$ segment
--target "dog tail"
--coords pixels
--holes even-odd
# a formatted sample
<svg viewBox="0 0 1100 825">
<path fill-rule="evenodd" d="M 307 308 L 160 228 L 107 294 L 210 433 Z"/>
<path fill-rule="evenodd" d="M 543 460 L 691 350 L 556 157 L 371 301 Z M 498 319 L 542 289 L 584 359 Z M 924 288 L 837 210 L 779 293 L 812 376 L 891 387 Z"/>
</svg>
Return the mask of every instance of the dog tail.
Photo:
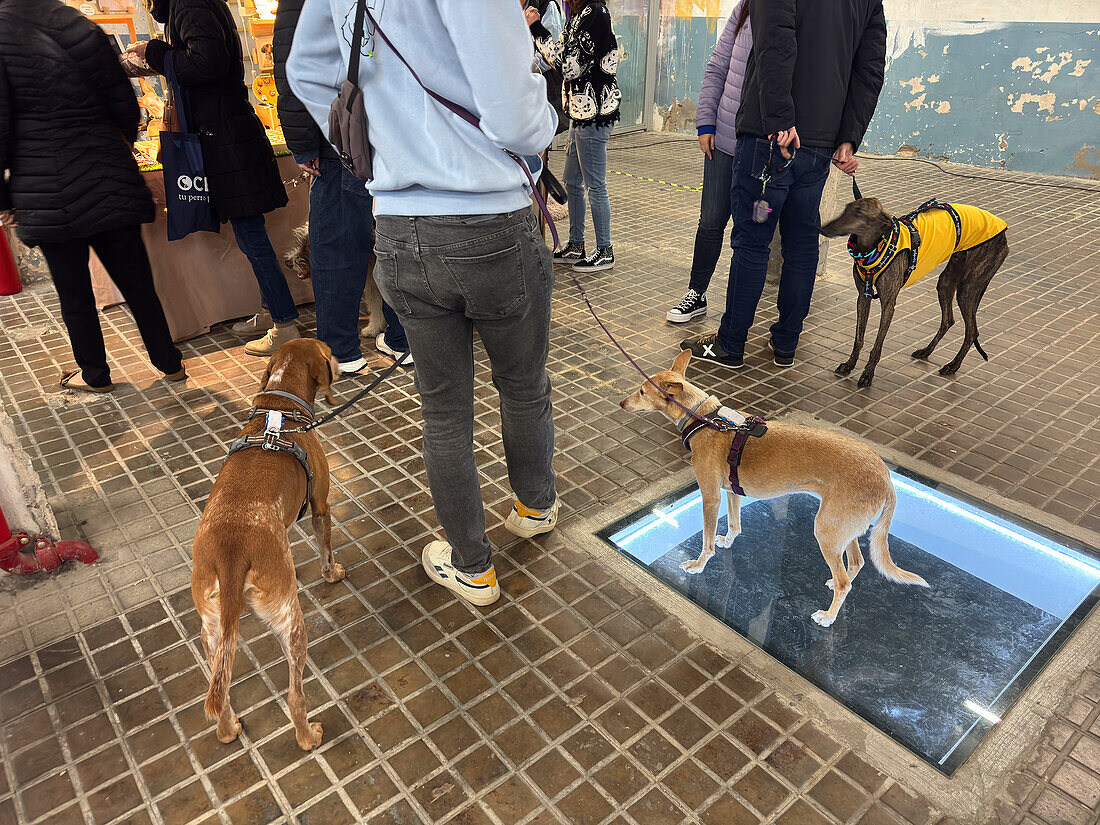
<svg viewBox="0 0 1100 825">
<path fill-rule="evenodd" d="M 872 562 L 878 571 L 886 578 L 897 583 L 912 584 L 929 587 L 928 583 L 919 575 L 903 570 L 894 563 L 890 554 L 888 544 L 889 529 L 896 506 L 896 494 L 891 483 L 882 513 L 872 529 L 870 540 L 870 554 Z"/>
<path fill-rule="evenodd" d="M 213 671 L 204 709 L 207 719 L 215 719 L 219 717 L 227 701 L 238 641 L 240 616 L 242 610 L 247 567 L 230 566 L 218 570 L 220 609 L 220 624 L 218 640 L 214 656 Z"/>
<path fill-rule="evenodd" d="M 974 342 L 974 346 L 984 360 L 988 362 L 989 358 L 976 337 Z"/>
</svg>

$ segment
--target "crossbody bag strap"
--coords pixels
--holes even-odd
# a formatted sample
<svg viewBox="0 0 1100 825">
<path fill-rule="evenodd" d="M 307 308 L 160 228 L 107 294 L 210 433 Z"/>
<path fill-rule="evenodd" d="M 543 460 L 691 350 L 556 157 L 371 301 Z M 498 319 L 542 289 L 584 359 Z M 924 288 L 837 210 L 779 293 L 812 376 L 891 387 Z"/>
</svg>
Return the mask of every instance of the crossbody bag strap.
<svg viewBox="0 0 1100 825">
<path fill-rule="evenodd" d="M 366 0 L 357 0 L 356 12 L 352 36 L 351 51 L 347 79 L 358 88 L 359 82 L 359 74 L 361 58 L 362 44 L 364 37 L 364 16 L 369 13 L 366 9 Z"/>
</svg>

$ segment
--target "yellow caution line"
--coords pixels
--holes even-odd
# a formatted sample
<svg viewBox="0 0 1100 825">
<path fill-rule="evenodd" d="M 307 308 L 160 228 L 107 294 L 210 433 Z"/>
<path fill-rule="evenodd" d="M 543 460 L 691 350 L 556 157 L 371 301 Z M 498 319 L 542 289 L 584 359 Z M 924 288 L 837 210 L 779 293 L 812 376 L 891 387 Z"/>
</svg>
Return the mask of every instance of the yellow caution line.
<svg viewBox="0 0 1100 825">
<path fill-rule="evenodd" d="M 694 192 L 702 192 L 702 187 L 692 187 L 651 178 L 644 177 L 620 171 L 610 170 L 614 174 L 628 177 L 643 181 L 656 183 L 678 189 Z"/>
</svg>

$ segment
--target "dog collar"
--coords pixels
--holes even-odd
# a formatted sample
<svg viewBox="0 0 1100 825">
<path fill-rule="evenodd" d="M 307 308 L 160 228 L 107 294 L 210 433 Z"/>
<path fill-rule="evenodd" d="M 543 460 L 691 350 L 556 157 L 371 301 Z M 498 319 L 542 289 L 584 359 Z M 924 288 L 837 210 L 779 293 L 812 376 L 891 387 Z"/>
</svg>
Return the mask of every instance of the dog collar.
<svg viewBox="0 0 1100 825">
<path fill-rule="evenodd" d="M 258 395 L 272 395 L 288 399 L 300 407 L 305 412 L 308 417 L 308 421 L 314 420 L 315 416 L 313 405 L 295 394 L 280 390 L 275 389 L 273 390 L 264 390 Z M 262 409 L 259 405 L 255 405 L 254 411 Z"/>
<path fill-rule="evenodd" d="M 898 220 L 892 218 L 891 229 L 881 237 L 877 245 L 871 250 L 861 251 L 856 248 L 856 235 L 849 236 L 847 247 L 849 255 L 854 259 L 856 268 L 861 277 L 870 288 L 875 280 L 892 262 L 898 253 L 901 233 L 901 227 Z"/>
</svg>

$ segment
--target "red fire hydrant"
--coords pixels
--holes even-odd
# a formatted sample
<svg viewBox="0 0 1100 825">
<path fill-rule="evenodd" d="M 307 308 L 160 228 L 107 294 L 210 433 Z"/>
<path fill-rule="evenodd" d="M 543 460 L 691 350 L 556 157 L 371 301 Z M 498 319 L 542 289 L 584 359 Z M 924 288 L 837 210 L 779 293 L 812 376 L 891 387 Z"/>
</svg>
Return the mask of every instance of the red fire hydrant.
<svg viewBox="0 0 1100 825">
<path fill-rule="evenodd" d="M 83 541 L 65 540 L 54 542 L 44 535 L 32 536 L 25 531 L 12 531 L 0 509 L 0 569 L 15 574 L 27 574 L 41 571 L 52 572 L 58 569 L 64 561 L 74 559 L 86 564 L 91 564 L 99 560 L 96 551 Z"/>
<path fill-rule="evenodd" d="M 0 296 L 18 294 L 22 289 L 22 283 L 17 270 L 13 254 L 7 239 L 6 232 L 0 226 Z"/>
</svg>

